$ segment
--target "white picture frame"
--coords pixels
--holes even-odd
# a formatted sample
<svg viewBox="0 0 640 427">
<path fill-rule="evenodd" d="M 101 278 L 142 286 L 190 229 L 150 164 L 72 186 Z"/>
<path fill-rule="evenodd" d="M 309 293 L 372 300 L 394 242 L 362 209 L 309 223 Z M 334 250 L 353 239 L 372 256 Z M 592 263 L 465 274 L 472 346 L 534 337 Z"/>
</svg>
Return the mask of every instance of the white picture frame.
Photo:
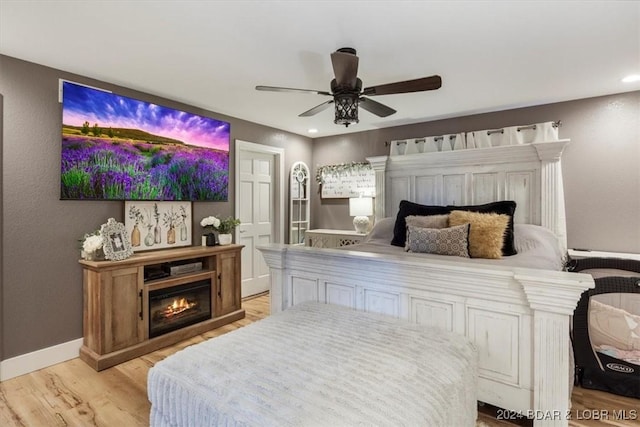
<svg viewBox="0 0 640 427">
<path fill-rule="evenodd" d="M 113 218 L 109 218 L 107 222 L 101 226 L 100 232 L 103 239 L 103 251 L 106 259 L 116 261 L 123 260 L 131 256 L 133 252 L 124 224 L 118 222 Z"/>
<path fill-rule="evenodd" d="M 125 229 L 134 252 L 192 246 L 192 207 L 190 201 L 125 201 Z"/>
</svg>

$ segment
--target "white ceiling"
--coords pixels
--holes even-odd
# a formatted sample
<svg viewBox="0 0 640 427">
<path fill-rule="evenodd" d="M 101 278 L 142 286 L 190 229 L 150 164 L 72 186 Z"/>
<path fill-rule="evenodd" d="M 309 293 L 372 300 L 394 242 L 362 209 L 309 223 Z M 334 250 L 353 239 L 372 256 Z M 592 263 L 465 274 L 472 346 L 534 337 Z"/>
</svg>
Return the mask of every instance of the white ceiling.
<svg viewBox="0 0 640 427">
<path fill-rule="evenodd" d="M 620 79 L 631 73 L 640 74 L 640 1 L 171 1 L 16 1 L 0 0 L 0 53 L 134 89 L 239 118 L 312 137 L 339 134 L 490 111 L 631 91 L 640 89 L 640 83 L 624 84 Z M 333 75 L 329 54 L 342 46 L 355 47 L 360 58 L 359 75 L 365 87 L 439 74 L 443 79 L 443 87 L 437 91 L 374 97 L 399 112 L 383 119 L 360 109 L 360 123 L 347 128 L 333 124 L 333 112 L 330 108 L 311 118 L 301 118 L 297 115 L 328 99 L 319 95 L 255 91 L 255 85 L 281 86 L 329 91 L 329 83 Z M 318 134 L 308 135 L 307 129 L 318 128 Z"/>
</svg>

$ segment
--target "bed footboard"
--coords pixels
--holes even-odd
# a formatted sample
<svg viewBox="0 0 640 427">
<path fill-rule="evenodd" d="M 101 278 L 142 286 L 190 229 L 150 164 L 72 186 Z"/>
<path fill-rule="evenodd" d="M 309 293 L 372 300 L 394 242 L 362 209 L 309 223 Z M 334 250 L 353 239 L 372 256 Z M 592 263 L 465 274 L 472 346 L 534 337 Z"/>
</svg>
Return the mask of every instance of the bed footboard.
<svg viewBox="0 0 640 427">
<path fill-rule="evenodd" d="M 572 372 L 569 366 L 569 321 L 582 292 L 595 286 L 592 277 L 585 274 L 464 263 L 459 261 L 428 261 L 363 252 L 272 244 L 259 247 L 271 271 L 271 312 L 278 312 L 298 303 L 310 300 L 347 306 L 359 310 L 379 313 L 456 332 L 466 336 L 477 345 L 479 352 L 479 400 L 506 409 L 522 413 L 534 419 L 534 426 L 567 426 L 568 420 Z"/>
</svg>

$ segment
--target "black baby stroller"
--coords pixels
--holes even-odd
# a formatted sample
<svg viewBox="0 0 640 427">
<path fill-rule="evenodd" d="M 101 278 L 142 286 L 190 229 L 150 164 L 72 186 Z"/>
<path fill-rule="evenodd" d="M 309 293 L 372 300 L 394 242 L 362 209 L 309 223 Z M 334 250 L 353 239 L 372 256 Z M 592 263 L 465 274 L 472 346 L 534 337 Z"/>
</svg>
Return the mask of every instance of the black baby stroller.
<svg viewBox="0 0 640 427">
<path fill-rule="evenodd" d="M 640 398 L 640 347 L 635 348 L 640 342 L 640 312 L 631 313 L 618 307 L 600 303 L 603 294 L 619 294 L 603 296 L 611 301 L 622 301 L 625 306 L 640 309 L 640 261 L 611 258 L 584 258 L 570 261 L 568 271 L 588 273 L 594 277 L 595 287 L 583 293 L 574 313 L 573 322 L 572 339 L 576 369 L 575 382 L 585 388 L 601 390 L 624 396 Z M 622 326 L 613 335 L 627 334 L 631 347 L 625 343 L 616 345 L 602 345 L 600 337 L 607 336 L 608 332 L 603 335 L 594 325 L 589 325 L 590 316 L 593 321 L 599 316 L 608 325 Z M 614 340 L 613 344 L 623 342 Z"/>
</svg>

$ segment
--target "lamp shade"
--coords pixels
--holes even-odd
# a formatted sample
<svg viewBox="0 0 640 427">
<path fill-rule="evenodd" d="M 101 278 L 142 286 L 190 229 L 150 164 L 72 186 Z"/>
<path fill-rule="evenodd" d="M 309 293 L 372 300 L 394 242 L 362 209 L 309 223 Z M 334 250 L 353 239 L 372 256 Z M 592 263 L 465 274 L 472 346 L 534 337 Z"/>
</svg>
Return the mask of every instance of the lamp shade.
<svg viewBox="0 0 640 427">
<path fill-rule="evenodd" d="M 368 216 L 373 214 L 373 205 L 371 197 L 361 197 L 357 198 L 349 198 L 349 212 L 350 216 Z"/>
</svg>

